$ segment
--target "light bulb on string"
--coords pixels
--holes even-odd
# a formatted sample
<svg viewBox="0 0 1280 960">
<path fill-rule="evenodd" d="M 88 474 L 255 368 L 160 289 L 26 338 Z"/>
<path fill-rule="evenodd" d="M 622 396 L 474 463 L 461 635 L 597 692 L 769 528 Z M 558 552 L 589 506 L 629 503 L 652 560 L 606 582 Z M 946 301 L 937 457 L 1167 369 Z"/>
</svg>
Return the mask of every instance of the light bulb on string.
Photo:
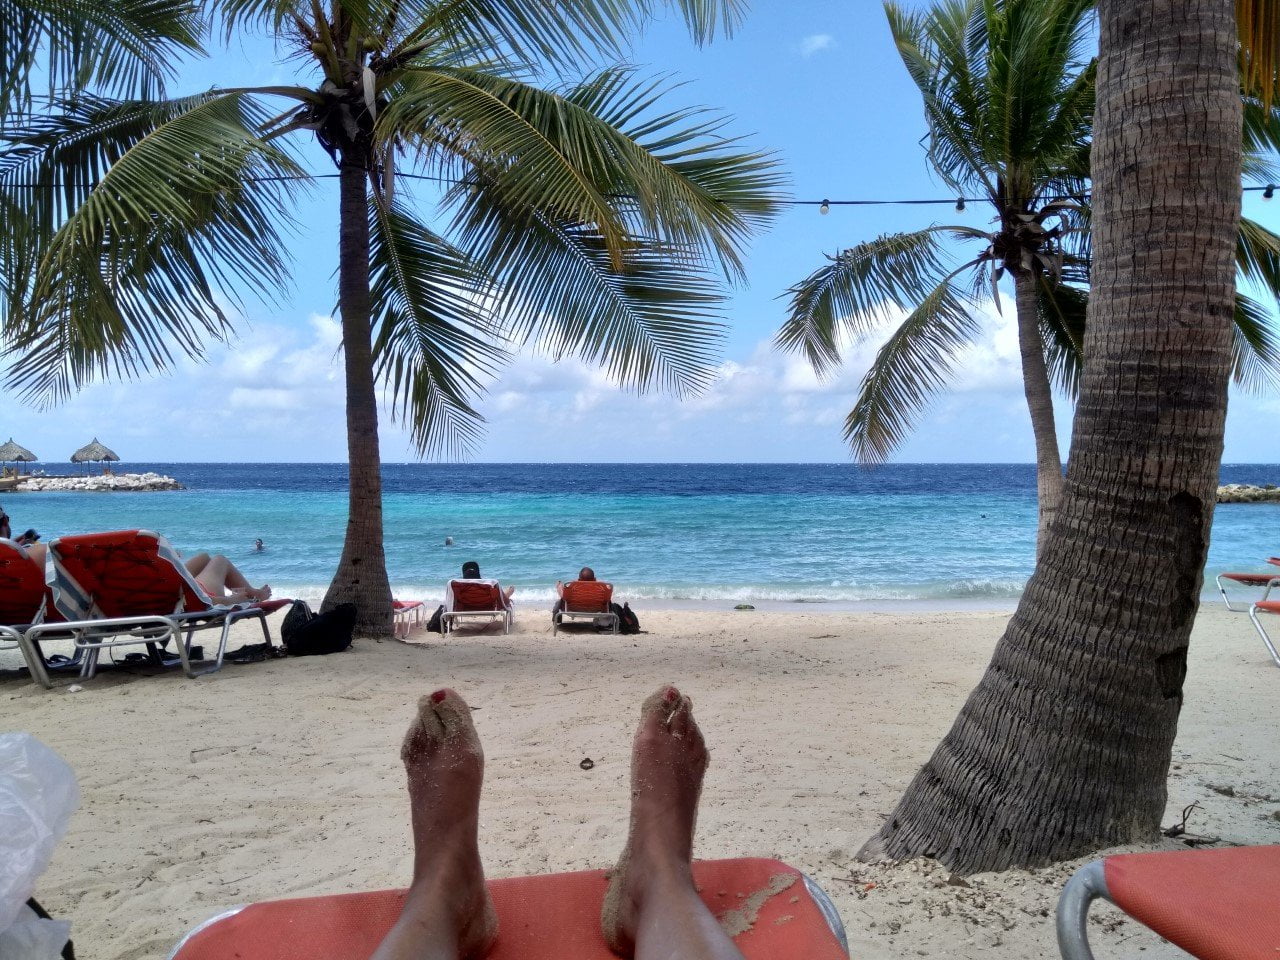
<svg viewBox="0 0 1280 960">
<path fill-rule="evenodd" d="M 1275 194 L 1275 185 L 1271 184 L 1268 184 L 1262 194 L 1262 199 L 1265 201 L 1269 201 L 1273 199 Z"/>
<path fill-rule="evenodd" d="M 830 201 L 824 198 L 819 207 L 819 213 L 824 216 L 830 213 Z"/>
<path fill-rule="evenodd" d="M 955 206 L 956 212 L 965 212 L 966 206 L 965 199 L 962 197 L 958 197 Z"/>
</svg>

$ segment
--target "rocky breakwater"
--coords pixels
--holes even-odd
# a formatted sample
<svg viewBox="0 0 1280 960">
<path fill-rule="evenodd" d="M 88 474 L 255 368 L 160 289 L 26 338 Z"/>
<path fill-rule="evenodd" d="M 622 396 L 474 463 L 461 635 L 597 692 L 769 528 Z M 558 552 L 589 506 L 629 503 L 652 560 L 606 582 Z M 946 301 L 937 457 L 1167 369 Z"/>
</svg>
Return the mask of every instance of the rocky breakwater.
<svg viewBox="0 0 1280 960">
<path fill-rule="evenodd" d="M 1270 484 L 1260 486 L 1248 484 L 1226 484 L 1219 487 L 1217 491 L 1217 503 L 1240 503 L 1273 502 L 1280 503 L 1280 487 Z"/>
<path fill-rule="evenodd" d="M 21 491 L 43 492 L 56 491 L 95 492 L 148 492 L 186 489 L 171 477 L 149 472 L 142 474 L 125 474 L 95 475 L 79 477 L 32 477 L 23 479 L 15 489 Z"/>
</svg>

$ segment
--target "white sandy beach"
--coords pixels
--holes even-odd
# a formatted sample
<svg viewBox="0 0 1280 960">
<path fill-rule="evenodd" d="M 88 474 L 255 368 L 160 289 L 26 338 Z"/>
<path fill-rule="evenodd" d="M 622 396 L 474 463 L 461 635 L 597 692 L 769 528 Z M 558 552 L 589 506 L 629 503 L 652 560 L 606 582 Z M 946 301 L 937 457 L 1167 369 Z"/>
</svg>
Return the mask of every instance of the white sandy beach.
<svg viewBox="0 0 1280 960">
<path fill-rule="evenodd" d="M 100 960 L 162 958 L 189 926 L 232 905 L 261 899 L 404 885 L 409 871 L 409 831 L 398 746 L 416 697 L 440 685 L 454 686 L 471 701 L 488 756 L 480 849 L 491 877 L 606 866 L 624 841 L 629 743 L 639 700 L 660 683 L 673 680 L 692 696 L 713 753 L 700 821 L 699 856 L 775 855 L 806 871 L 832 894 L 847 927 L 854 957 L 1056 958 L 1051 912 L 1071 866 L 972 878 L 954 885 L 936 864 L 867 867 L 852 860 L 941 736 L 984 666 L 1005 620 L 1005 614 L 920 612 L 895 614 L 640 611 L 645 634 L 635 637 L 551 634 L 545 612 L 524 610 L 515 635 L 418 635 L 416 644 L 360 642 L 343 655 L 235 666 L 193 682 L 174 671 L 105 672 L 77 693 L 45 693 L 14 672 L 0 673 L 1 730 L 28 730 L 59 751 L 79 774 L 84 802 L 37 895 L 54 914 L 70 918 L 79 955 Z M 1280 760 L 1275 746 L 1280 677 L 1244 616 L 1203 608 L 1193 639 L 1187 694 L 1165 822 L 1198 800 L 1189 829 L 1236 843 L 1280 843 Z M 1108 907 L 1095 908 L 1099 956 L 1159 958 L 1185 956 Z"/>
</svg>

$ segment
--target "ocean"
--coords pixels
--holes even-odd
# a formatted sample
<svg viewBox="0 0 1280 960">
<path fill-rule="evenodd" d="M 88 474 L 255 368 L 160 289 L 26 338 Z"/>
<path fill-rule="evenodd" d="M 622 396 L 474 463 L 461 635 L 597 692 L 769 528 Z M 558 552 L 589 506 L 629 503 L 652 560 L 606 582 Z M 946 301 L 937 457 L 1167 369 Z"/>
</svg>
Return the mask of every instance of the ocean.
<svg viewBox="0 0 1280 960">
<path fill-rule="evenodd" d="M 718 606 L 746 602 L 769 609 L 807 602 L 833 608 L 897 609 L 914 606 L 999 608 L 1013 605 L 1033 567 L 1036 515 L 1034 469 L 1031 465 L 901 464 L 866 470 L 851 464 L 414 464 L 384 465 L 387 563 L 396 596 L 433 600 L 465 560 L 477 560 L 484 574 L 516 586 L 520 604 L 550 605 L 555 580 L 571 578 L 586 563 L 638 606 Z M 118 471 L 164 473 L 187 485 L 185 491 L 152 493 L 9 493 L 2 496 L 16 533 L 33 526 L 47 539 L 64 534 L 139 527 L 159 531 L 186 555 L 201 549 L 228 555 L 253 582 L 269 581 L 278 594 L 319 599 L 340 556 L 346 517 L 346 464 L 125 463 Z M 1264 568 L 1263 558 L 1280 552 L 1280 504 L 1218 506 L 1207 571 Z M 1222 482 L 1276 482 L 1278 465 L 1224 465 Z M 35 465 L 49 473 L 73 472 L 64 464 Z M 265 552 L 253 552 L 254 538 L 265 540 Z"/>
</svg>

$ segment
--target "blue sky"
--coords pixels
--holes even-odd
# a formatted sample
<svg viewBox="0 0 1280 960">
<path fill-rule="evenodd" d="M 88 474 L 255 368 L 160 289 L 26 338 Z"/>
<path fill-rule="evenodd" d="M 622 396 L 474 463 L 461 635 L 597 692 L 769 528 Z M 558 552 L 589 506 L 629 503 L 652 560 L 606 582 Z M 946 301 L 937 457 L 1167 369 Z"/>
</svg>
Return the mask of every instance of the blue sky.
<svg viewBox="0 0 1280 960">
<path fill-rule="evenodd" d="M 493 382 L 481 408 L 488 422 L 475 458 L 484 461 L 840 461 L 848 458 L 840 427 L 877 344 L 854 347 L 838 377 L 819 383 L 799 359 L 773 351 L 770 343 L 783 317 L 782 292 L 822 263 L 822 255 L 886 232 L 918 228 L 936 219 L 985 225 L 985 208 L 972 203 L 963 215 L 949 207 L 836 207 L 824 218 L 812 207 L 790 207 L 747 253 L 749 285 L 735 291 L 725 317 L 728 325 L 717 382 L 701 397 L 684 403 L 660 394 L 639 396 L 614 389 L 597 369 L 525 352 Z M 920 142 L 925 129 L 919 101 L 895 53 L 879 2 L 758 0 L 737 36 L 699 50 L 675 18 L 655 24 L 637 43 L 630 58 L 647 72 L 676 75 L 685 82 L 670 102 L 714 107 L 736 117 L 731 129 L 780 154 L 797 199 L 945 198 L 949 191 L 930 176 Z M 303 231 L 294 245 L 295 281 L 276 305 L 246 304 L 238 341 L 164 378 L 96 385 L 55 409 L 38 411 L 0 393 L 0 443 L 10 435 L 48 460 L 61 460 L 95 434 L 129 460 L 344 460 L 346 453 L 333 272 L 336 259 L 336 182 L 323 180 L 298 206 Z M 895 459 L 920 462 L 1033 460 L 1032 444 L 1021 388 L 1012 318 L 989 310 L 985 340 L 974 350 L 954 391 L 939 397 Z M 247 38 L 181 69 L 180 90 L 292 80 L 293 65 L 282 65 L 269 40 Z M 1275 462 L 1280 399 L 1232 394 L 1225 460 Z M 416 459 L 404 432 L 384 415 L 382 457 L 392 462 Z M 1280 204 L 1265 205 L 1253 197 L 1246 211 L 1276 230 Z M 306 147 L 314 170 L 331 170 L 319 146 Z M 1061 403 L 1058 414 L 1065 447 L 1071 410 Z"/>
</svg>

